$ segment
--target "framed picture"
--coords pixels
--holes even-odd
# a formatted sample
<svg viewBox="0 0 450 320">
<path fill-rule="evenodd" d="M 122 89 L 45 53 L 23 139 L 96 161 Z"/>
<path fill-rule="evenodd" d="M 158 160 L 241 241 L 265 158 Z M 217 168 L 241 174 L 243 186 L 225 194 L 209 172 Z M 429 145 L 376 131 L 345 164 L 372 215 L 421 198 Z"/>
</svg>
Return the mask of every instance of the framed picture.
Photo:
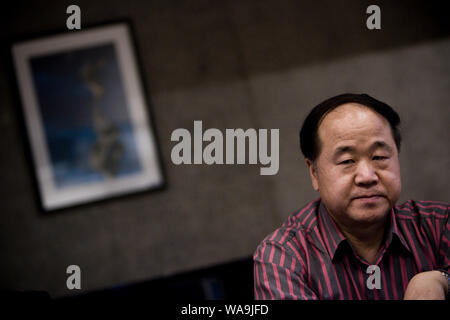
<svg viewBox="0 0 450 320">
<path fill-rule="evenodd" d="M 48 211 L 124 194 L 158 188 L 165 184 L 147 103 L 140 78 L 130 30 L 128 23 L 117 23 L 95 28 L 15 43 L 12 48 L 13 59 L 38 185 L 42 207 Z"/>
</svg>

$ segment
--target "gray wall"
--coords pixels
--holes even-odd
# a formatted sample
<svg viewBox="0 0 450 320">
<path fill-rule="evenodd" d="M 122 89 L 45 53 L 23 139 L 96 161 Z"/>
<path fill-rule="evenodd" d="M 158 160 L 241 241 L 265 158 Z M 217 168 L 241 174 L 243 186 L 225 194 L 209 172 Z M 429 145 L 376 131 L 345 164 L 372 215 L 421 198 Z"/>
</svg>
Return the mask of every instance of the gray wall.
<svg viewBox="0 0 450 320">
<path fill-rule="evenodd" d="M 8 60 L 8 41 L 42 32 L 63 31 L 65 26 L 65 8 L 72 3 L 63 1 L 14 1 L 10 8 L 2 11 L 0 82 L 0 179 L 0 287 L 17 290 L 46 290 L 54 297 L 73 294 L 65 288 L 66 266 L 77 263 L 82 269 L 82 291 L 89 291 L 181 272 L 250 256 L 259 242 L 297 208 L 318 195 L 313 192 L 298 146 L 298 130 L 306 114 L 315 104 L 332 95 L 344 92 L 366 92 L 394 106 L 403 118 L 404 147 L 401 154 L 403 181 L 403 198 L 449 200 L 449 166 L 450 30 L 443 8 L 429 2 L 377 1 L 382 10 L 382 30 L 370 31 L 365 28 L 365 8 L 372 3 L 363 1 L 298 1 L 292 0 L 160 1 L 77 1 L 81 8 L 83 26 L 118 18 L 129 18 L 133 21 L 142 70 L 151 102 L 168 183 L 166 190 L 104 201 L 48 215 L 39 214 L 28 152 Z M 194 120 L 203 120 L 203 128 L 280 128 L 280 172 L 274 176 L 259 176 L 259 165 L 211 166 L 174 166 L 170 159 L 172 131 L 177 128 L 192 128 Z"/>
</svg>

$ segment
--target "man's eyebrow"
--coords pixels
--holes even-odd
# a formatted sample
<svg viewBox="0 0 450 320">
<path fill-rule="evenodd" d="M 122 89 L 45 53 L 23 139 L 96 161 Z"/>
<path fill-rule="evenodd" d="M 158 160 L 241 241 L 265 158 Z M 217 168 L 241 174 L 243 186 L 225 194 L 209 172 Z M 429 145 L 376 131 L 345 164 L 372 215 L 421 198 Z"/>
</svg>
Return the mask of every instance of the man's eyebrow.
<svg viewBox="0 0 450 320">
<path fill-rule="evenodd" d="M 370 149 L 372 151 L 373 151 L 379 148 L 384 149 L 389 152 L 391 152 L 393 151 L 392 147 L 387 144 L 386 142 L 382 141 L 375 141 L 372 145 Z"/>
<path fill-rule="evenodd" d="M 336 159 L 341 155 L 345 153 L 356 153 L 356 147 L 344 145 L 342 146 L 337 147 L 333 154 L 333 159 Z M 386 150 L 387 152 L 391 152 L 393 151 L 392 147 L 387 144 L 386 142 L 382 141 L 376 141 L 371 145 L 370 150 L 372 152 L 379 148 Z"/>
<path fill-rule="evenodd" d="M 335 152 L 334 150 L 333 158 L 335 159 L 341 155 L 341 154 L 348 153 L 355 153 L 357 149 L 352 146 L 344 146 L 346 145 L 336 148 Z"/>
</svg>

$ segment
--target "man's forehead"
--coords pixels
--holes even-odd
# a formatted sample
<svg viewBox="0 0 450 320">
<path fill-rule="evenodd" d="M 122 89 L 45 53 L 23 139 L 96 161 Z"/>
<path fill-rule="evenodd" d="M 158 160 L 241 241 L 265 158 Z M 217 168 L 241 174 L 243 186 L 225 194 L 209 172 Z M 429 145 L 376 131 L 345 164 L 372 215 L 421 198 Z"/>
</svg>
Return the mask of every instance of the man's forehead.
<svg viewBox="0 0 450 320">
<path fill-rule="evenodd" d="M 373 148 L 372 144 L 376 141 L 383 141 L 383 143 L 378 143 L 377 146 L 390 145 L 394 142 L 389 122 L 382 116 L 368 107 L 354 103 L 348 103 L 340 106 L 326 114 L 318 128 L 318 134 L 321 146 L 334 153 L 338 147 L 347 147 L 347 151 L 355 151 L 348 148 L 364 147 L 364 149 Z"/>
<path fill-rule="evenodd" d="M 374 151 L 378 149 L 383 149 L 387 151 L 392 151 L 392 147 L 389 145 L 390 144 L 383 139 L 374 138 L 376 139 L 371 139 L 364 144 L 362 145 L 352 142 L 346 142 L 340 143 L 334 146 L 333 151 L 334 154 L 351 153 L 355 153 L 359 151 L 359 149 L 367 149 L 370 151 Z"/>
<path fill-rule="evenodd" d="M 384 117 L 380 115 L 375 111 L 368 107 L 364 105 L 356 103 L 347 103 L 340 105 L 335 108 L 324 115 L 320 122 L 319 126 L 324 122 L 330 122 L 343 119 L 344 118 L 350 118 L 356 122 L 365 120 L 369 117 L 380 117 L 384 119 Z"/>
<path fill-rule="evenodd" d="M 388 128 L 390 128 L 387 120 L 381 115 L 367 107 L 359 104 L 349 103 L 340 106 L 326 114 L 319 124 L 318 130 L 319 134 L 325 131 L 328 133 L 327 138 L 333 137 L 338 138 L 345 138 L 361 131 L 367 130 L 382 133 Z"/>
</svg>

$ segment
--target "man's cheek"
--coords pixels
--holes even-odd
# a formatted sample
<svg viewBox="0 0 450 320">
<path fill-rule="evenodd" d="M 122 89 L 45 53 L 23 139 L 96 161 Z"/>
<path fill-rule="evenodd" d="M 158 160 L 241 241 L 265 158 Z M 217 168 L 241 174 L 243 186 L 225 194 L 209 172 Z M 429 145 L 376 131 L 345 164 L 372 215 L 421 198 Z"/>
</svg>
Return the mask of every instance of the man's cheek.
<svg viewBox="0 0 450 320">
<path fill-rule="evenodd" d="M 383 184 L 390 199 L 391 198 L 394 200 L 399 197 L 401 190 L 401 180 L 399 175 L 398 175 L 394 172 L 385 172 L 382 178 Z"/>
<path fill-rule="evenodd" d="M 334 186 L 336 187 L 329 189 L 330 198 L 333 202 L 336 207 L 342 211 L 342 210 L 346 208 L 351 204 L 349 200 L 349 197 L 347 192 L 348 191 L 338 186 Z"/>
</svg>

